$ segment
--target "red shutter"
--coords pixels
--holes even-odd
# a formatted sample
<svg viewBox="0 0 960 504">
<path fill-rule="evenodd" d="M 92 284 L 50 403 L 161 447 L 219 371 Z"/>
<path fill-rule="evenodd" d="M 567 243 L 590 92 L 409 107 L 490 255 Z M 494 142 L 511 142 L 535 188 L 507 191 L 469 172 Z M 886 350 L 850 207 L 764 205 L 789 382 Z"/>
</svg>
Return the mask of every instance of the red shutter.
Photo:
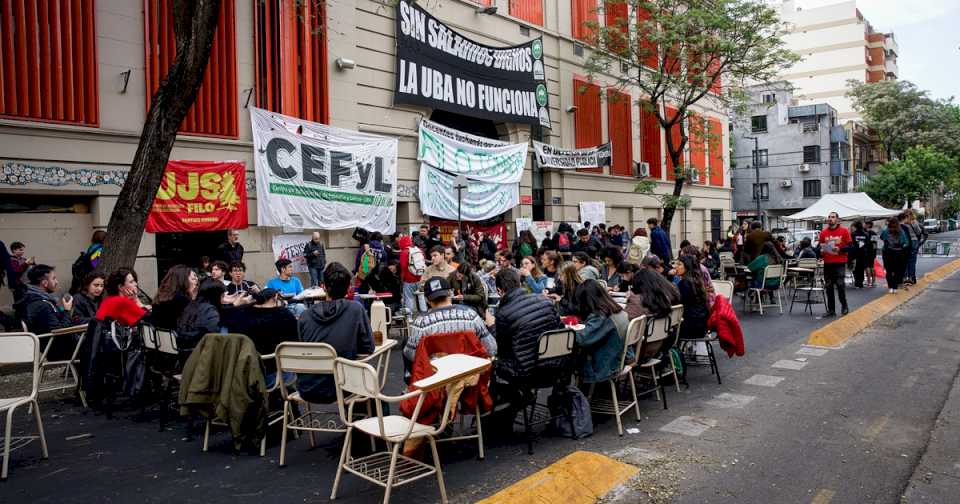
<svg viewBox="0 0 960 504">
<path fill-rule="evenodd" d="M 311 121 L 328 123 L 328 111 L 327 60 L 325 3 L 316 1 L 282 0 L 253 0 L 255 16 L 256 103 L 262 108 Z"/>
<path fill-rule="evenodd" d="M 597 4 L 597 0 L 571 0 L 572 4 L 572 31 L 574 38 L 583 41 L 589 41 L 594 35 L 594 31 L 588 24 L 589 22 L 598 23 Z"/>
<path fill-rule="evenodd" d="M 574 78 L 574 104 L 577 108 L 575 115 L 575 148 L 593 147 L 602 144 L 601 102 L 599 86 Z M 602 173 L 604 169 L 598 167 L 579 170 L 584 172 Z"/>
<path fill-rule="evenodd" d="M 195 135 L 238 138 L 238 112 L 234 0 L 222 0 L 220 7 L 219 17 L 209 60 L 204 73 L 204 78 L 195 101 L 180 127 L 180 132 Z M 173 0 L 145 0 L 145 39 L 147 108 L 151 105 L 152 98 L 176 57 L 176 44 L 173 14 Z"/>
<path fill-rule="evenodd" d="M 662 162 L 661 155 L 662 144 L 661 129 L 655 113 L 641 105 L 640 111 L 641 115 L 641 160 L 648 163 L 650 168 L 650 178 L 655 179 L 662 179 L 661 166 Z"/>
<path fill-rule="evenodd" d="M 509 5 L 509 11 L 510 15 L 536 25 L 543 26 L 544 22 L 543 0 L 510 0 Z"/>
<path fill-rule="evenodd" d="M 723 146 L 723 127 L 720 121 L 713 119 L 708 119 L 709 129 L 709 151 L 710 173 L 709 175 L 710 185 L 719 186 L 724 186 L 724 166 L 722 146 Z"/>
<path fill-rule="evenodd" d="M 612 90 L 608 90 L 607 96 L 608 120 L 608 128 L 609 138 L 612 144 L 612 151 L 613 157 L 611 167 L 611 175 L 631 176 L 633 163 L 632 150 L 632 132 L 631 99 L 630 95 Z"/>
<path fill-rule="evenodd" d="M 646 66 L 653 69 L 658 69 L 659 60 L 658 57 L 658 49 L 656 44 L 649 41 L 647 35 L 655 28 L 645 29 L 639 29 L 639 25 L 650 20 L 651 16 L 648 10 L 641 8 L 637 8 L 638 28 L 638 37 L 640 41 L 641 52 L 647 53 L 642 62 Z"/>
<path fill-rule="evenodd" d="M 95 0 L 3 0 L 0 4 L 0 116 L 29 120 L 57 122 L 98 126 L 98 81 L 96 59 Z"/>
<path fill-rule="evenodd" d="M 629 36 L 629 26 L 627 23 L 629 11 L 629 5 L 625 2 L 605 2 L 605 26 L 611 29 L 616 29 L 620 31 L 622 35 L 617 39 L 616 32 L 608 31 L 608 47 L 615 53 L 621 54 L 627 43 Z"/>
<path fill-rule="evenodd" d="M 710 92 L 718 95 L 722 93 L 722 82 L 720 77 L 718 76 L 711 85 Z M 707 74 L 712 75 L 718 72 L 720 65 L 720 60 L 713 59 L 707 66 Z"/>
<path fill-rule="evenodd" d="M 676 167 L 674 166 L 668 147 L 666 154 L 667 171 L 666 175 L 668 180 L 675 180 L 675 173 Z M 680 124 L 678 123 L 671 127 L 669 132 L 675 149 L 678 146 L 681 140 L 680 129 Z M 676 116 L 677 110 L 667 106 L 665 114 L 668 122 Z M 683 161 L 681 152 L 681 162 Z"/>
<path fill-rule="evenodd" d="M 706 149 L 705 145 L 706 137 L 706 131 L 704 125 L 704 121 L 701 116 L 691 113 L 689 120 L 689 137 L 688 141 L 690 148 L 690 163 L 692 167 L 697 169 L 700 176 L 699 183 L 705 184 L 709 184 L 709 178 L 706 172 Z"/>
</svg>

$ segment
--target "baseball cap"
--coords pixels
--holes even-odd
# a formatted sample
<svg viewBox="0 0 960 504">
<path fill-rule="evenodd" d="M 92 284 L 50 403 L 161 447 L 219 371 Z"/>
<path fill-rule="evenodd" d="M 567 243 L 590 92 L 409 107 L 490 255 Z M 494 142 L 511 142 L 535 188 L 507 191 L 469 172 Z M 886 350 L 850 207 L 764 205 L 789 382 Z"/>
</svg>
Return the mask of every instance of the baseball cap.
<svg viewBox="0 0 960 504">
<path fill-rule="evenodd" d="M 435 276 L 427 280 L 424 287 L 424 294 L 428 300 L 435 300 L 439 298 L 448 297 L 452 295 L 451 287 L 448 281 L 444 277 Z"/>
</svg>

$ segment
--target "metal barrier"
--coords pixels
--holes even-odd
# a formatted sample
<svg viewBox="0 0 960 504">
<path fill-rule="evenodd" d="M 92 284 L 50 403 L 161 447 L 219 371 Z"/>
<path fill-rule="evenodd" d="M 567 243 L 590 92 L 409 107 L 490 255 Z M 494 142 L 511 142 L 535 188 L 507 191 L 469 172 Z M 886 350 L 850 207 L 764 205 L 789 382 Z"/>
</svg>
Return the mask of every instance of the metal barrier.
<svg viewBox="0 0 960 504">
<path fill-rule="evenodd" d="M 946 241 L 929 240 L 923 244 L 920 253 L 921 256 L 934 257 L 951 257 L 960 256 L 960 240 Z"/>
</svg>

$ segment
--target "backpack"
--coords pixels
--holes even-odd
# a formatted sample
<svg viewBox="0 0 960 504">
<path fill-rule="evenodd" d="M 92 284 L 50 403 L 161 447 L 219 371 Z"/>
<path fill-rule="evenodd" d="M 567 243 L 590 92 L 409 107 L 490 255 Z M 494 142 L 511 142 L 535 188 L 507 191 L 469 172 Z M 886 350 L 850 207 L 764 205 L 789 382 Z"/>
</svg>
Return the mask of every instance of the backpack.
<svg viewBox="0 0 960 504">
<path fill-rule="evenodd" d="M 564 437 L 578 439 L 589 436 L 593 433 L 593 427 L 591 409 L 589 402 L 582 392 L 575 385 L 568 385 L 566 390 L 551 395 L 548 399 L 548 408 L 553 416 L 552 427 L 555 432 Z"/>
<path fill-rule="evenodd" d="M 408 270 L 412 275 L 421 276 L 425 272 L 426 266 L 425 258 L 422 250 L 416 247 L 410 247 L 408 257 Z"/>
<path fill-rule="evenodd" d="M 564 252 L 570 252 L 570 239 L 566 232 L 559 232 L 558 235 L 558 247 L 559 251 Z"/>
<path fill-rule="evenodd" d="M 631 241 L 631 243 L 628 249 L 627 260 L 628 261 L 633 263 L 640 264 L 643 259 L 643 251 L 640 246 L 640 245 Z"/>
<path fill-rule="evenodd" d="M 78 257 L 71 266 L 71 272 L 72 276 L 71 285 L 69 292 L 74 293 L 79 292 L 84 277 L 94 269 L 91 263 L 91 257 L 88 252 L 84 251 Z"/>
<path fill-rule="evenodd" d="M 368 248 L 361 257 L 357 275 L 358 279 L 362 280 L 376 268 L 378 262 L 376 251 L 372 248 Z"/>
</svg>

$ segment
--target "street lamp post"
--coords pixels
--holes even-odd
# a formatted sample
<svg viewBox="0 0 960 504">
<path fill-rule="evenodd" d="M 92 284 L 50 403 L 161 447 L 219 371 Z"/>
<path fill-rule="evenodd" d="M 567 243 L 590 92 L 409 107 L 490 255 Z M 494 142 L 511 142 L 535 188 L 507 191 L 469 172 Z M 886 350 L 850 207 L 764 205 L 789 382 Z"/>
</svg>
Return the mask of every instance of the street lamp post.
<svg viewBox="0 0 960 504">
<path fill-rule="evenodd" d="M 458 212 L 458 230 L 459 236 L 463 237 L 462 220 L 461 208 L 462 206 L 462 190 L 467 188 L 468 179 L 464 175 L 460 174 L 455 179 L 455 189 L 457 190 Z"/>
<path fill-rule="evenodd" d="M 742 138 L 749 140 L 753 140 L 755 145 L 753 152 L 753 163 L 755 171 L 755 180 L 754 193 L 756 200 L 756 214 L 761 223 L 763 222 L 761 211 L 761 194 L 760 185 L 759 154 L 758 137 L 752 136 L 745 136 Z"/>
</svg>

